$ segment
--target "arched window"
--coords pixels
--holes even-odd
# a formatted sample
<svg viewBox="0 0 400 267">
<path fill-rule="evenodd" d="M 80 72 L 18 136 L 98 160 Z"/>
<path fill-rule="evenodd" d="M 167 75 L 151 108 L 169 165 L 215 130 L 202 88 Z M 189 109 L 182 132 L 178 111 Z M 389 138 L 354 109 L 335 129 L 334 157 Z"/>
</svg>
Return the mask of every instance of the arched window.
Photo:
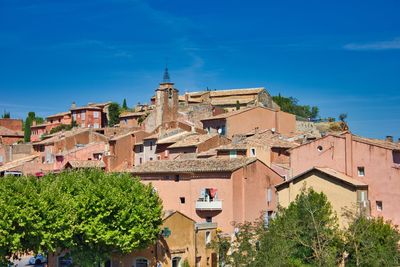
<svg viewBox="0 0 400 267">
<path fill-rule="evenodd" d="M 172 260 L 172 267 L 180 267 L 181 265 L 181 257 L 174 257 Z"/>
<path fill-rule="evenodd" d="M 145 258 L 139 258 L 135 259 L 133 267 L 148 267 L 149 265 L 149 263 L 147 259 Z"/>
</svg>

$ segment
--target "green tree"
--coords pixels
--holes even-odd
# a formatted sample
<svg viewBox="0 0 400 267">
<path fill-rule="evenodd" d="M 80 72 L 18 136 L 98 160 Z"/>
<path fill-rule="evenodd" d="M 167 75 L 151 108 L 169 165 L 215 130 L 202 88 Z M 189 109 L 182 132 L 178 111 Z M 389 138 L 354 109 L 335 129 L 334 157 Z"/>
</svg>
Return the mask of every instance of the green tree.
<svg viewBox="0 0 400 267">
<path fill-rule="evenodd" d="M 26 142 L 30 142 L 31 131 L 31 127 L 33 122 L 34 121 L 36 116 L 35 117 L 35 112 L 29 112 L 24 124 L 24 141 Z"/>
<path fill-rule="evenodd" d="M 389 222 L 385 222 L 382 217 L 376 218 L 367 218 L 361 215 L 355 215 L 346 233 L 346 251 L 348 255 L 346 266 L 399 266 L 400 262 L 400 255 L 398 246 L 400 239 L 400 235 L 396 227 L 395 227 Z"/>
<path fill-rule="evenodd" d="M 122 110 L 124 110 L 124 111 L 128 110 L 128 108 L 126 98 L 123 99 Z"/>
<path fill-rule="evenodd" d="M 134 179 L 128 174 L 106 173 L 100 170 L 79 171 L 63 172 L 57 175 L 47 175 L 40 180 L 28 177 L 0 179 L 0 235 L 0 256 L 4 262 L 19 253 L 31 251 L 36 252 L 47 251 L 51 253 L 56 253 L 57 249 L 68 249 L 75 262 L 81 266 L 91 266 L 104 260 L 109 257 L 111 252 L 124 254 L 136 249 L 145 248 L 156 240 L 160 231 L 162 206 L 161 201 L 151 186 L 142 184 L 138 179 Z"/>
<path fill-rule="evenodd" d="M 292 97 L 284 97 L 279 94 L 278 96 L 273 96 L 272 98 L 275 103 L 280 107 L 282 111 L 290 113 L 302 118 L 306 118 L 315 119 L 319 116 L 319 108 L 316 106 L 311 107 L 308 105 L 299 105 L 297 99 Z"/>
<path fill-rule="evenodd" d="M 11 118 L 10 112 L 4 111 L 2 117 L 3 118 Z"/>
<path fill-rule="evenodd" d="M 236 110 L 240 110 L 240 104 L 239 100 L 237 100 L 236 105 Z"/>
<path fill-rule="evenodd" d="M 120 107 L 118 103 L 113 102 L 113 103 L 110 104 L 108 108 L 109 114 L 109 118 L 108 125 L 109 127 L 113 127 L 115 125 L 119 123 L 119 116 L 121 111 Z"/>
<path fill-rule="evenodd" d="M 327 201 L 327 197 L 322 193 L 318 193 L 310 189 L 306 190 L 304 189 L 289 206 L 287 209 L 280 208 L 275 218 L 269 223 L 269 227 L 261 232 L 259 240 L 260 242 L 260 249 L 255 262 L 254 266 L 302 266 L 306 265 L 321 266 L 335 266 L 341 259 L 343 248 L 343 244 L 338 226 L 337 217 L 333 212 L 331 204 Z"/>
</svg>

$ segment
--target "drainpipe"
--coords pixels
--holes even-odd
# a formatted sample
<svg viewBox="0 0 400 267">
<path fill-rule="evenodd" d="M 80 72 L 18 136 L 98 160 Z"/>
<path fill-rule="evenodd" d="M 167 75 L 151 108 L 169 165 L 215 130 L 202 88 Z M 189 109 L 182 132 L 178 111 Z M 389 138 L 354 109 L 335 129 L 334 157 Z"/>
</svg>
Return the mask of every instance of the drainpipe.
<svg viewBox="0 0 400 267">
<path fill-rule="evenodd" d="M 353 177 L 353 160 L 352 155 L 353 157 L 352 148 L 352 134 L 349 132 L 347 132 L 343 135 L 345 135 L 345 172 L 347 176 Z"/>
<path fill-rule="evenodd" d="M 197 263 L 197 238 L 198 228 L 195 223 L 194 239 L 194 258 L 195 256 L 194 261 L 194 266 L 198 266 L 196 265 Z"/>
</svg>

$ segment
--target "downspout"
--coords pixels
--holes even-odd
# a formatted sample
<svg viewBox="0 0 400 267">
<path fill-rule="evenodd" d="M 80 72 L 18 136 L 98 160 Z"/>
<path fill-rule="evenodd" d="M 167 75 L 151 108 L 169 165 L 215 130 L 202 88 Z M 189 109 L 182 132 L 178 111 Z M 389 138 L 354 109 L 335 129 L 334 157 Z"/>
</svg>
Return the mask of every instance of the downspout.
<svg viewBox="0 0 400 267">
<path fill-rule="evenodd" d="M 195 223 L 194 239 L 194 251 L 195 249 L 194 254 L 194 266 L 197 266 L 197 238 L 198 228 Z"/>
</svg>

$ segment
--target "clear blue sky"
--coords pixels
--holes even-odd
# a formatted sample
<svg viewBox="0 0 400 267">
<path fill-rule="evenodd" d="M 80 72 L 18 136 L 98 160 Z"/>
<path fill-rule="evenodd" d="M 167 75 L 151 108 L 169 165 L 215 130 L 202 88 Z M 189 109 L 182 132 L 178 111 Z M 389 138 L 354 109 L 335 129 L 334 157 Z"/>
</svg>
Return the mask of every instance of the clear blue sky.
<svg viewBox="0 0 400 267">
<path fill-rule="evenodd" d="M 0 112 L 10 111 L 13 117 L 25 118 L 28 111 L 34 111 L 42 117 L 68 109 L 74 100 L 79 106 L 90 102 L 111 100 L 121 102 L 125 97 L 131 106 L 138 102 L 148 101 L 161 79 L 167 57 L 171 76 L 180 92 L 201 90 L 207 87 L 219 89 L 264 86 L 274 95 L 279 93 L 298 98 L 302 104 L 319 105 L 322 116 L 336 116 L 347 111 L 350 127 L 354 133 L 371 137 L 382 138 L 386 135 L 400 136 L 400 1 L 395 0 L 375 1 L 361 0 L 303 1 L 233 1 L 204 0 L 200 1 L 88 0 L 41 1 L 29 0 L 0 0 Z"/>
</svg>

